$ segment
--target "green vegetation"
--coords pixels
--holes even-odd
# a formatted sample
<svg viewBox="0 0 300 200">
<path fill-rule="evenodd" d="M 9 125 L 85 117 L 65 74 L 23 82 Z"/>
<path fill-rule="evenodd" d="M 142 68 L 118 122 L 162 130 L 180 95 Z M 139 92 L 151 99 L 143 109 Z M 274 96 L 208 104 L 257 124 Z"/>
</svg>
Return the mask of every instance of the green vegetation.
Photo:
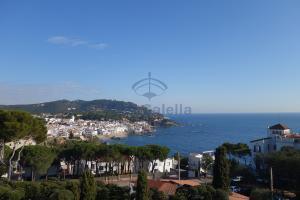
<svg viewBox="0 0 300 200">
<path fill-rule="evenodd" d="M 29 167 L 31 168 L 32 176 L 32 181 L 34 181 L 36 177 L 36 175 L 46 174 L 48 170 L 53 162 L 56 156 L 56 152 L 51 148 L 49 148 L 45 146 L 35 145 L 37 146 L 26 146 L 23 151 L 22 153 L 22 157 L 21 161 L 22 161 L 24 167 Z"/>
<path fill-rule="evenodd" d="M 195 187 L 185 186 L 184 186 L 177 189 L 175 196 L 170 199 L 175 200 L 187 200 L 194 199 L 213 200 L 228 200 L 228 194 L 226 191 L 220 190 L 215 190 L 212 186 L 208 185 L 203 185 Z"/>
<path fill-rule="evenodd" d="M 95 200 L 96 196 L 96 184 L 93 176 L 90 171 L 85 171 L 82 176 L 80 180 L 80 192 L 81 190 L 80 200 Z"/>
<path fill-rule="evenodd" d="M 206 154 L 204 154 L 202 159 L 201 166 L 206 173 L 210 170 L 211 170 L 213 166 L 213 162 L 214 162 L 212 157 L 210 155 Z"/>
<path fill-rule="evenodd" d="M 16 111 L 4 111 L 0 110 L 0 139 L 3 145 L 8 142 L 10 142 L 14 145 L 11 154 L 8 152 L 4 153 L 6 148 L 0 149 L 4 155 L 4 159 L 0 161 L 1 165 L 0 170 L 2 174 L 5 169 L 9 170 L 8 171 L 8 179 L 10 180 L 12 172 L 12 160 L 16 153 L 16 148 L 17 144 L 20 139 L 32 139 L 38 143 L 44 141 L 46 137 L 47 130 L 44 124 L 44 121 L 38 118 L 33 117 L 29 113 Z M 19 163 L 19 159 L 15 162 Z"/>
<path fill-rule="evenodd" d="M 130 195 L 130 191 L 128 187 L 121 187 L 114 185 L 105 185 L 100 182 L 98 183 L 88 184 L 88 190 L 84 189 L 81 187 L 74 190 L 70 187 L 70 181 L 54 181 L 30 182 L 6 182 L 0 180 L 0 200 L 64 200 L 78 200 L 78 193 L 81 197 L 80 199 L 110 200 L 128 200 L 132 199 Z M 80 185 L 80 181 L 76 180 L 72 180 L 72 184 L 78 186 Z M 82 179 L 86 179 L 83 177 L 86 175 L 83 175 Z"/>
<path fill-rule="evenodd" d="M 226 148 L 222 146 L 216 149 L 215 156 L 215 160 L 213 170 L 213 184 L 214 188 L 219 189 L 221 189 L 227 191 L 229 190 L 230 179 L 229 178 L 229 162 L 227 158 L 226 157 Z"/>
<path fill-rule="evenodd" d="M 138 175 L 136 190 L 136 200 L 149 200 L 150 194 L 149 196 L 149 191 L 147 179 L 147 175 L 146 172 L 142 170 L 142 171 L 139 172 Z"/>
<path fill-rule="evenodd" d="M 258 174 L 264 179 L 268 180 L 270 167 L 272 167 L 273 172 L 274 186 L 275 188 L 279 188 L 293 190 L 299 190 L 300 186 L 300 150 L 296 150 L 288 147 L 284 147 L 281 151 L 267 154 L 258 154 L 256 157 L 256 166 Z"/>
<path fill-rule="evenodd" d="M 251 200 L 271 200 L 272 198 L 272 196 L 270 190 L 264 189 L 255 189 L 251 192 L 250 199 Z"/>
<path fill-rule="evenodd" d="M 251 151 L 248 145 L 243 143 L 232 144 L 230 143 L 224 143 L 222 146 L 227 149 L 226 150 L 227 154 L 230 160 L 237 160 L 233 157 L 236 157 L 244 160 L 244 165 L 247 165 L 246 160 L 248 156 L 251 156 Z"/>
<path fill-rule="evenodd" d="M 28 138 L 30 138 L 29 137 L 33 139 L 37 142 L 41 142 L 45 140 L 46 138 L 46 134 L 47 130 L 44 124 L 43 120 L 34 117 L 28 113 L 24 112 L 16 111 L 6 111 L 0 110 L 0 139 L 5 141 L 3 142 L 7 143 L 5 142 L 10 142 L 21 139 Z"/>
<path fill-rule="evenodd" d="M 64 160 L 67 165 L 76 165 L 80 160 L 102 162 L 106 162 L 107 164 L 105 168 L 106 173 L 104 174 L 105 176 L 110 175 L 131 174 L 130 167 L 125 165 L 133 162 L 134 157 L 138 158 L 138 162 L 134 162 L 135 168 L 141 168 L 145 167 L 145 163 L 151 162 L 155 159 L 165 160 L 168 155 L 170 149 L 156 145 L 151 145 L 141 146 L 137 147 L 117 144 L 113 145 L 108 145 L 96 143 L 70 141 L 59 149 L 58 158 Z M 81 175 L 81 171 L 77 170 L 71 175 L 76 176 Z M 113 166 L 120 166 L 117 171 L 113 171 Z M 96 177 L 100 175 L 97 170 Z"/>
</svg>

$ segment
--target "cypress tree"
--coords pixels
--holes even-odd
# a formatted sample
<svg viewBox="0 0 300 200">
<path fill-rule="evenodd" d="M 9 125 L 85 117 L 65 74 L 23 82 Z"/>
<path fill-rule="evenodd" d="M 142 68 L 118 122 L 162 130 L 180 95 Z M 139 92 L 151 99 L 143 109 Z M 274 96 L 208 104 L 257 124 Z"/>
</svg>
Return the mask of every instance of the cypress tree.
<svg viewBox="0 0 300 200">
<path fill-rule="evenodd" d="M 229 188 L 230 181 L 229 176 L 229 163 L 226 157 L 226 148 L 221 146 L 216 149 L 214 166 L 213 171 L 213 185 L 215 189 L 221 189 L 228 192 Z"/>
<path fill-rule="evenodd" d="M 139 171 L 138 175 L 136 191 L 136 200 L 149 200 L 149 191 L 147 179 L 147 175 L 145 171 L 141 170 L 142 171 Z"/>
<path fill-rule="evenodd" d="M 96 196 L 96 186 L 94 178 L 90 171 L 85 171 L 82 176 L 80 180 L 80 188 L 81 192 L 80 195 L 80 200 L 95 200 Z"/>
</svg>

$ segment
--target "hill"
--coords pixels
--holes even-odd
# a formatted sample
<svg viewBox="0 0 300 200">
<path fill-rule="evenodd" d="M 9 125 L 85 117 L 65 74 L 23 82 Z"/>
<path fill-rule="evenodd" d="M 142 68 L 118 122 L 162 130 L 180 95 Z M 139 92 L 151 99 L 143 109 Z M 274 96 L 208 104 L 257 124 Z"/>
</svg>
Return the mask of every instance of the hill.
<svg viewBox="0 0 300 200">
<path fill-rule="evenodd" d="M 149 122 L 152 124 L 158 123 L 163 124 L 169 124 L 171 121 L 164 119 L 163 115 L 155 113 L 148 109 L 142 106 L 138 106 L 138 105 L 131 102 L 127 102 L 114 100 L 109 100 L 104 99 L 100 100 L 94 100 L 90 101 L 78 100 L 73 101 L 65 100 L 61 100 L 49 102 L 35 104 L 19 105 L 0 105 L 0 109 L 21 110 L 29 112 L 33 114 L 42 114 L 65 115 L 77 115 L 84 119 L 99 120 L 113 120 L 126 119 L 132 121 L 139 121 L 144 120 Z"/>
</svg>

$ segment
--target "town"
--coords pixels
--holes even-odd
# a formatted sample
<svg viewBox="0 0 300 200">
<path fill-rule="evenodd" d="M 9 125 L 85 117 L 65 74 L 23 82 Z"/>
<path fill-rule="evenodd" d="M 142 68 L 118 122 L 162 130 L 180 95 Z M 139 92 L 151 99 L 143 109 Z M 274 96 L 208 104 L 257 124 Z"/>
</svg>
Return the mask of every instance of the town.
<svg viewBox="0 0 300 200">
<path fill-rule="evenodd" d="M 78 138 L 85 141 L 95 137 L 99 138 L 101 140 L 108 138 L 119 138 L 128 136 L 130 134 L 144 134 L 154 132 L 155 128 L 145 121 L 131 122 L 127 120 L 115 120 L 105 121 L 91 120 L 75 119 L 75 115 L 70 119 L 63 118 L 53 117 L 46 115 L 44 118 L 47 124 L 47 135 L 48 139 L 55 138 L 63 138 L 67 139 L 70 138 Z"/>
</svg>

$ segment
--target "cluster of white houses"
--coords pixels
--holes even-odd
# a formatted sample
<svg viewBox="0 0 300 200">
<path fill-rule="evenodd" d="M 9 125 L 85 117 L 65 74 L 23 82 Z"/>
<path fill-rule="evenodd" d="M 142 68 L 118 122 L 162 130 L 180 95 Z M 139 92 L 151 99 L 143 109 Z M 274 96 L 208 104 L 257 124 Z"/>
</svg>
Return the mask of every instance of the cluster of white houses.
<svg viewBox="0 0 300 200">
<path fill-rule="evenodd" d="M 168 158 L 162 161 L 158 160 L 155 160 L 151 162 L 149 161 L 144 161 L 142 165 L 140 164 L 138 159 L 133 158 L 131 161 L 126 161 L 122 163 L 114 162 L 109 163 L 109 162 L 86 161 L 84 160 L 79 161 L 79 163 L 72 164 L 61 161 L 60 164 L 61 169 L 67 174 L 75 174 L 79 171 L 80 174 L 83 170 L 87 168 L 94 174 L 96 174 L 101 175 L 107 173 L 108 171 L 119 174 L 120 172 L 127 173 L 137 173 L 141 168 L 147 171 L 152 172 L 158 172 L 162 173 L 167 172 L 171 172 L 171 170 L 176 168 L 177 164 L 177 161 L 173 158 Z M 151 166 L 154 164 L 154 167 Z"/>
<path fill-rule="evenodd" d="M 121 121 L 108 121 L 88 120 L 84 120 L 80 119 L 76 120 L 74 116 L 70 119 L 58 118 L 51 117 L 53 118 L 45 118 L 47 125 L 47 131 L 48 129 L 47 136 L 49 138 L 58 138 L 56 137 L 69 138 L 72 134 L 72 137 L 77 137 L 83 140 L 94 136 L 117 137 L 122 137 L 126 136 L 131 133 L 136 134 L 141 134 L 147 132 L 151 132 L 153 128 L 146 121 L 132 122 L 120 120 Z"/>
</svg>

